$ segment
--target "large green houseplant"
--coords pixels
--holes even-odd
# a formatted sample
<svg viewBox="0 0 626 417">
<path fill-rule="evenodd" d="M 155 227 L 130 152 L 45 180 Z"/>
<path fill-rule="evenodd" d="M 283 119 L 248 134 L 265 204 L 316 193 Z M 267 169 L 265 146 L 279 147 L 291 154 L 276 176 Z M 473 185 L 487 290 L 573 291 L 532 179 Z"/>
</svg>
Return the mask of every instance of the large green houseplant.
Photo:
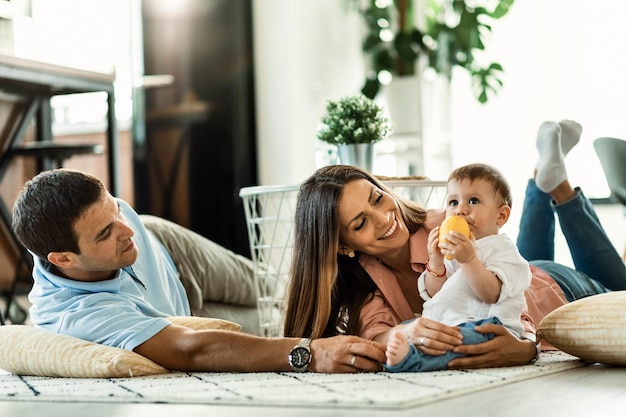
<svg viewBox="0 0 626 417">
<path fill-rule="evenodd" d="M 494 62 L 482 67 L 475 59 L 475 52 L 485 50 L 485 38 L 492 30 L 490 23 L 506 15 L 515 0 L 367 0 L 366 5 L 360 10 L 366 26 L 366 34 L 362 48 L 369 58 L 369 70 L 361 93 L 370 98 L 375 98 L 386 78 L 416 75 L 418 58 L 424 53 L 427 58 L 427 65 L 439 73 L 451 77 L 454 66 L 467 70 L 471 76 L 473 89 L 479 102 L 484 103 L 488 101 L 490 95 L 495 94 L 503 84 L 501 78 L 503 68 L 499 63 Z M 414 26 L 415 1 L 425 1 L 425 27 L 421 30 Z"/>
<path fill-rule="evenodd" d="M 368 171 L 372 171 L 373 151 L 373 144 L 389 137 L 392 133 L 391 124 L 381 107 L 373 100 L 361 94 L 343 97 L 337 100 L 327 100 L 326 112 L 322 118 L 316 137 L 321 141 L 332 145 L 336 145 L 341 163 L 360 166 Z"/>
</svg>

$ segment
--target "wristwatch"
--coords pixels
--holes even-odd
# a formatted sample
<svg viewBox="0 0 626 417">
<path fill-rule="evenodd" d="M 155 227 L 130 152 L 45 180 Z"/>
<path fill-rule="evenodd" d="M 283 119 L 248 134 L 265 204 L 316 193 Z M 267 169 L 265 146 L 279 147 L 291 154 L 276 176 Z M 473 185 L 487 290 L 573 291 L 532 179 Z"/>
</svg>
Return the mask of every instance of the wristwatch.
<svg viewBox="0 0 626 417">
<path fill-rule="evenodd" d="M 298 372 L 302 372 L 306 371 L 307 367 L 311 362 L 312 358 L 310 347 L 311 339 L 307 338 L 302 338 L 298 344 L 291 351 L 288 357 L 289 364 L 293 371 Z"/>
<path fill-rule="evenodd" d="M 535 356 L 527 363 L 529 364 L 533 364 L 540 358 L 541 346 L 540 342 L 539 342 L 528 337 L 522 336 L 521 335 L 520 340 L 527 340 L 533 342 L 536 351 L 535 352 Z"/>
</svg>

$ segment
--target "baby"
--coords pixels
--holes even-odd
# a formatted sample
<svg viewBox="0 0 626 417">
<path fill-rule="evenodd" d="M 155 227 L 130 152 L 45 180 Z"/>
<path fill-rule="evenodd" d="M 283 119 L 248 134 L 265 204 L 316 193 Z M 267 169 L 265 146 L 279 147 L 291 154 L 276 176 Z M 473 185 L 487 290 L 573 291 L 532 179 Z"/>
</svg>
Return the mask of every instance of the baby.
<svg viewBox="0 0 626 417">
<path fill-rule="evenodd" d="M 524 332 L 520 318 L 525 305 L 524 291 L 530 285 L 531 275 L 529 264 L 523 259 L 514 243 L 499 230 L 509 219 L 512 201 L 510 189 L 502 174 L 492 167 L 484 164 L 471 164 L 456 169 L 450 174 L 447 185 L 446 206 L 446 216 L 462 216 L 469 225 L 471 233 L 470 238 L 453 231 L 439 239 L 439 227 L 432 229 L 428 239 L 428 250 L 430 258 L 418 280 L 418 291 L 425 301 L 422 316 L 448 325 L 460 327 L 464 344 L 477 344 L 493 338 L 493 334 L 483 334 L 473 330 L 476 326 L 488 323 L 502 324 L 518 337 Z M 451 352 L 436 356 L 425 354 L 414 345 L 408 342 L 402 332 L 394 332 L 388 337 L 386 370 L 393 372 L 425 371 L 446 369 L 446 364 L 452 359 L 463 355 Z"/>
</svg>

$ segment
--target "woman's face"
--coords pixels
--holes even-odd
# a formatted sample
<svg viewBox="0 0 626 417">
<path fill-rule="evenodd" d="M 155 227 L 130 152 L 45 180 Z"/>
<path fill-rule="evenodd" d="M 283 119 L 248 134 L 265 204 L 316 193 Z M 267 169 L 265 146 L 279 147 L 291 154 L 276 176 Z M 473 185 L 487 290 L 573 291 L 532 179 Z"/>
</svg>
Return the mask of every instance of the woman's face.
<svg viewBox="0 0 626 417">
<path fill-rule="evenodd" d="M 409 233 L 401 216 L 395 200 L 389 195 L 365 179 L 358 179 L 350 182 L 345 185 L 338 203 L 338 209 L 340 232 L 340 244 L 339 249 L 340 253 L 345 254 L 351 250 L 362 252 L 373 256 L 377 256 L 405 245 L 409 237 Z"/>
</svg>

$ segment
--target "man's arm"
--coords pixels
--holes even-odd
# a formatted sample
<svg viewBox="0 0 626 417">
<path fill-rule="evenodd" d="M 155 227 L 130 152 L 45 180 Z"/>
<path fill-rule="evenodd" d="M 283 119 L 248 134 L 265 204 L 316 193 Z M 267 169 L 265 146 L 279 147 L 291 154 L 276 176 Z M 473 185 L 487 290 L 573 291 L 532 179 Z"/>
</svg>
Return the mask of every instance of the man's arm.
<svg viewBox="0 0 626 417">
<path fill-rule="evenodd" d="M 183 371 L 246 372 L 291 371 L 288 361 L 289 352 L 299 343 L 299 338 L 264 338 L 248 334 L 221 330 L 194 330 L 175 325 L 170 325 L 133 350 L 138 353 L 169 369 Z M 339 372 L 376 371 L 381 369 L 380 363 L 385 362 L 384 345 L 352 336 L 335 336 L 335 337 L 313 340 L 311 344 L 312 361 L 307 369 L 317 372 Z"/>
</svg>

